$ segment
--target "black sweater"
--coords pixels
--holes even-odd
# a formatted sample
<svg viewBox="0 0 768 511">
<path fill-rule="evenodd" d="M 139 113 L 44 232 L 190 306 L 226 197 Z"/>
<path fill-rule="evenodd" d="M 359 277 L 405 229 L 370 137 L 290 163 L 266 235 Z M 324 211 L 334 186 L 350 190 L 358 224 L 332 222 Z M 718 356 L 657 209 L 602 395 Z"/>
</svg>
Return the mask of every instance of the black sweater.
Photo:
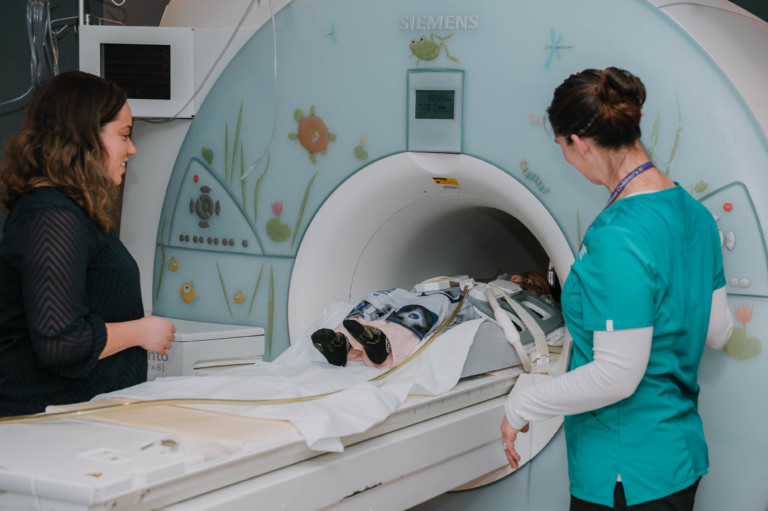
<svg viewBox="0 0 768 511">
<path fill-rule="evenodd" d="M 133 320 L 144 316 L 140 290 L 139 271 L 135 261 L 112 229 L 107 233 L 97 227 L 71 199 L 54 188 L 41 187 L 17 199 L 7 218 L 0 246 L 0 416 L 39 413 L 48 405 L 86 401 L 100 393 L 121 389 L 145 381 L 147 372 L 147 352 L 140 348 L 131 348 L 101 360 L 97 359 L 105 346 L 107 335 L 105 323 Z"/>
</svg>

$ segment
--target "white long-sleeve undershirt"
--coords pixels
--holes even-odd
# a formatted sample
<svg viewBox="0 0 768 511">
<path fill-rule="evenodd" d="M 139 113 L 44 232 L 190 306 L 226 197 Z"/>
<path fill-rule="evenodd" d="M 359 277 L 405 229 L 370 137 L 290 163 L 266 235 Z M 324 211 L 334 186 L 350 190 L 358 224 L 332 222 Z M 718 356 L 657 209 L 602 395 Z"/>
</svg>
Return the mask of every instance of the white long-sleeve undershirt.
<svg viewBox="0 0 768 511">
<path fill-rule="evenodd" d="M 594 332 L 593 342 L 594 360 L 561 376 L 533 385 L 521 388 L 515 387 L 509 395 L 505 406 L 506 416 L 511 426 L 521 430 L 527 423 L 559 416 L 576 414 L 608 406 L 632 395 L 642 379 L 648 365 L 653 335 L 653 326 L 623 330 Z M 727 301 L 725 286 L 712 292 L 712 305 L 705 346 L 714 349 L 721 349 L 730 338 L 733 324 Z"/>
</svg>

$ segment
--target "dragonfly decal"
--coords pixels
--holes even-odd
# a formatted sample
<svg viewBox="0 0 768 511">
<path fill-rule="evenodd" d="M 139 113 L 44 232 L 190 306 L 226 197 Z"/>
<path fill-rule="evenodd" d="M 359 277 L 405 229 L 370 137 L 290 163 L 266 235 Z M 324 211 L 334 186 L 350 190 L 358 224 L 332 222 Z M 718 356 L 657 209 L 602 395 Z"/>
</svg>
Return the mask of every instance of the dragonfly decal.
<svg viewBox="0 0 768 511">
<path fill-rule="evenodd" d="M 560 50 L 569 49 L 573 48 L 573 46 L 565 46 L 560 44 L 564 34 L 560 34 L 555 40 L 557 34 L 555 30 L 551 28 L 550 31 L 550 36 L 551 44 L 545 45 L 545 49 L 550 50 L 545 63 L 545 68 L 549 68 L 555 55 L 559 61 L 560 57 L 561 59 Z"/>
<path fill-rule="evenodd" d="M 332 22 L 331 26 L 328 33 L 325 36 L 330 38 L 332 42 L 337 42 L 335 26 L 335 22 Z"/>
</svg>

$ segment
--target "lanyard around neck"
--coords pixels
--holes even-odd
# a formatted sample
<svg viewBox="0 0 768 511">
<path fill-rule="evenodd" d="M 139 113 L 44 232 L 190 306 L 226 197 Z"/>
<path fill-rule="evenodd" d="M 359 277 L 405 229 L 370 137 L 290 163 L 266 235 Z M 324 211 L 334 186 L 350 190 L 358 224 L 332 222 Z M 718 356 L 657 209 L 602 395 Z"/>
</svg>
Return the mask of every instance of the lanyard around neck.
<svg viewBox="0 0 768 511">
<path fill-rule="evenodd" d="M 620 182 L 613 191 L 610 196 L 603 210 L 607 209 L 616 199 L 618 196 L 628 184 L 629 182 L 643 172 L 647 170 L 653 166 L 652 162 L 648 161 L 639 166 L 626 175 Z"/>
<path fill-rule="evenodd" d="M 611 194 L 606 204 L 601 212 L 606 210 L 616 199 L 618 196 L 628 184 L 628 183 L 638 175 L 647 170 L 653 166 L 652 162 L 648 161 L 637 167 L 623 178 Z M 593 221 L 587 229 L 587 231 L 591 228 Z"/>
</svg>

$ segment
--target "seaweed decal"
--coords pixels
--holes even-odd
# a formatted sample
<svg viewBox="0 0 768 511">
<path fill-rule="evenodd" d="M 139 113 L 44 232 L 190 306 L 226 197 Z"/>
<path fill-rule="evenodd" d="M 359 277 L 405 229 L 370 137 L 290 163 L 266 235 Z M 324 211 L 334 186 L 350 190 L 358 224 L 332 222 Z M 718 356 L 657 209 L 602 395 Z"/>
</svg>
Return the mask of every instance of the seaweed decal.
<svg viewBox="0 0 768 511">
<path fill-rule="evenodd" d="M 294 245 L 304 212 L 311 188 L 318 173 L 315 173 L 307 185 L 296 222 L 295 226 L 292 240 L 291 247 Z"/>
<path fill-rule="evenodd" d="M 253 293 L 250 306 L 249 308 L 248 315 L 250 317 L 255 301 L 259 288 L 262 276 L 264 266 L 262 265 L 260 269 L 256 284 Z"/>
<path fill-rule="evenodd" d="M 218 274 L 224 295 L 224 296 L 226 303 L 230 316 L 232 316 L 232 310 L 230 305 L 225 283 L 219 266 L 218 262 L 216 262 L 216 266 L 218 271 Z"/>
<path fill-rule="evenodd" d="M 258 197 L 261 184 L 269 169 L 270 165 L 270 155 L 267 156 L 267 161 L 265 169 L 261 176 L 258 178 L 256 184 L 254 188 L 254 223 L 256 223 L 258 215 Z"/>
<path fill-rule="evenodd" d="M 269 291 L 268 314 L 268 329 L 266 343 L 267 351 L 271 358 L 272 352 L 272 345 L 274 326 L 274 274 L 272 266 L 270 266 L 270 282 Z"/>
<path fill-rule="evenodd" d="M 665 167 L 663 171 L 666 176 L 670 175 L 672 164 L 676 158 L 680 143 L 682 131 L 682 118 L 679 103 L 677 106 L 678 119 L 678 123 L 672 148 Z M 657 114 L 654 123 L 649 143 L 646 149 L 651 161 L 656 162 L 655 153 L 659 137 L 660 123 L 660 114 Z M 658 164 L 656 165 L 661 171 L 661 167 Z M 698 184 L 697 187 L 700 187 L 704 185 Z"/>
<path fill-rule="evenodd" d="M 163 240 L 164 240 L 165 219 L 163 219 L 161 230 L 160 240 L 161 262 L 157 284 L 155 299 L 159 298 L 159 294 L 164 273 L 164 262 L 166 257 L 165 252 Z"/>
</svg>

